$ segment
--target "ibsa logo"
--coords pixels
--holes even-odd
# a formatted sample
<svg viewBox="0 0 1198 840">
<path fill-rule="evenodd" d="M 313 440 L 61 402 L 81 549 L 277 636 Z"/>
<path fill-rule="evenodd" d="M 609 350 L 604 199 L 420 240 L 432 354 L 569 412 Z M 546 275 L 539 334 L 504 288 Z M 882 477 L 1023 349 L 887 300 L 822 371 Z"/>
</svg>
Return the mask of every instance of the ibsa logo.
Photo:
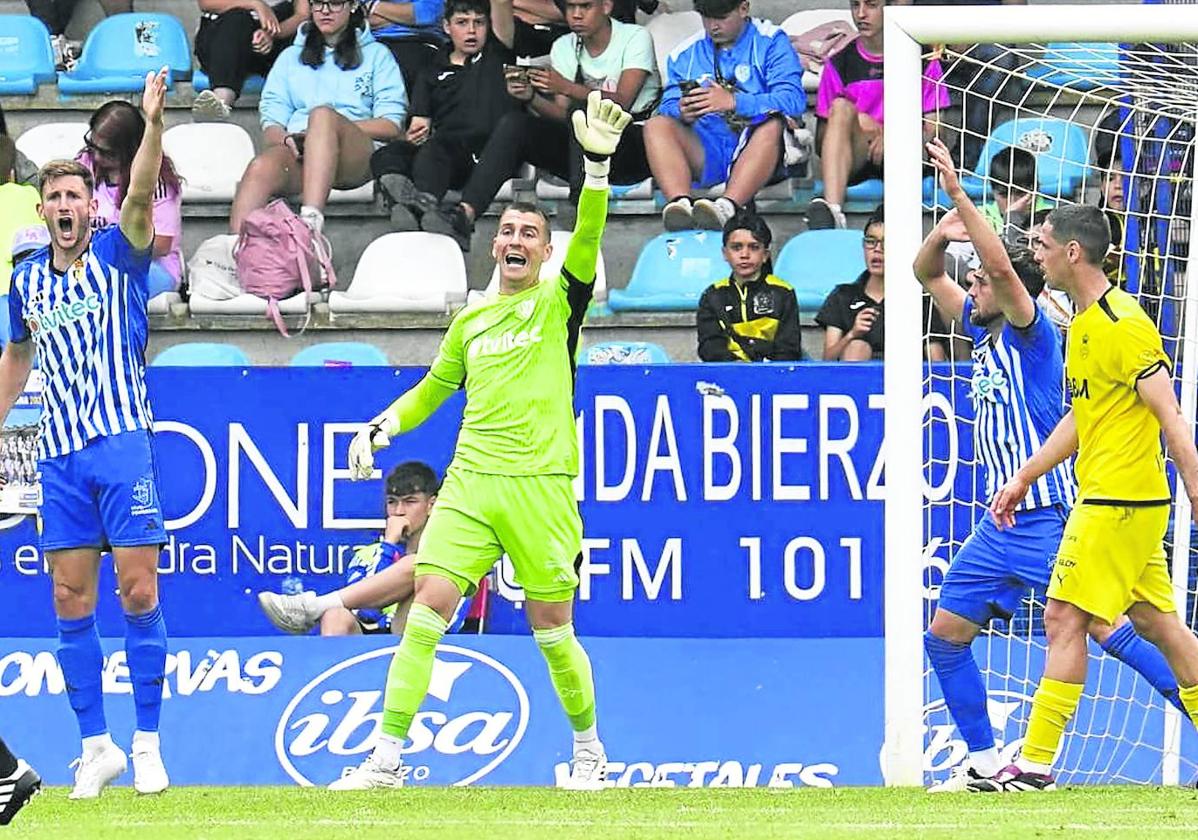
<svg viewBox="0 0 1198 840">
<path fill-rule="evenodd" d="M 962 762 L 968 756 L 968 748 L 951 717 L 943 699 L 938 699 L 924 706 L 925 736 L 924 771 L 941 775 Z M 1002 690 L 988 691 L 987 709 L 1000 757 L 1000 762 L 1004 767 L 1014 761 L 1023 742 L 1023 735 L 1033 702 L 1031 696 L 1017 692 Z"/>
<path fill-rule="evenodd" d="M 481 336 L 471 342 L 468 353 L 470 358 L 504 354 L 516 349 L 542 342 L 542 330 L 539 325 L 530 330 L 524 330 L 514 333 L 505 333 L 497 337 Z"/>
<path fill-rule="evenodd" d="M 90 313 L 100 311 L 100 297 L 95 294 L 89 294 L 85 298 L 71 302 L 63 301 L 51 308 L 42 312 L 34 311 L 28 319 L 30 331 L 34 333 L 44 330 L 52 330 L 62 326 L 82 319 Z"/>
<path fill-rule="evenodd" d="M 468 785 L 483 779 L 512 754 L 524 736 L 529 720 L 528 694 L 514 673 L 500 662 L 480 652 L 449 645 L 439 645 L 427 697 L 411 726 L 403 753 L 407 781 L 441 785 Z M 275 733 L 276 755 L 285 772 L 300 785 L 326 784 L 339 777 L 345 768 L 359 764 L 372 749 L 381 731 L 383 690 L 391 657 L 397 648 L 393 646 L 352 657 L 325 670 L 300 689 L 281 714 Z"/>
</svg>

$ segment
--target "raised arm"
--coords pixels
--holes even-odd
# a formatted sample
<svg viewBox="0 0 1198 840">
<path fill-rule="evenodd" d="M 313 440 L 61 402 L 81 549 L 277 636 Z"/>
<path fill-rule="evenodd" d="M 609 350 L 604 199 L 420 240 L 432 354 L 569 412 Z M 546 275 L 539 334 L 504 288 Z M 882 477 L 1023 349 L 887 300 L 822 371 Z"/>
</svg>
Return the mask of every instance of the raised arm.
<svg viewBox="0 0 1198 840">
<path fill-rule="evenodd" d="M 631 116 L 612 100 L 603 99 L 599 91 L 593 91 L 588 95 L 586 111 L 575 111 L 572 116 L 573 131 L 584 153 L 584 182 L 579 199 L 576 225 L 563 263 L 564 271 L 583 283 L 589 284 L 594 282 L 601 238 L 606 223 L 610 158 L 618 144 L 622 133 L 631 120 Z"/>
<path fill-rule="evenodd" d="M 145 128 L 142 139 L 131 165 L 128 188 L 120 212 L 120 228 L 131 245 L 138 250 L 148 249 L 153 241 L 153 222 L 152 218 L 153 196 L 158 183 L 162 162 L 162 144 L 163 116 L 168 68 L 164 66 L 159 72 L 146 74 L 142 105 L 145 118 Z"/>
<path fill-rule="evenodd" d="M 931 296 L 942 313 L 951 320 L 961 320 L 967 293 L 945 271 L 945 252 L 950 241 L 959 241 L 967 237 L 957 212 L 953 210 L 945 214 L 925 239 L 914 261 L 913 270 L 916 277 Z"/>
<path fill-rule="evenodd" d="M 1009 323 L 1018 328 L 1030 325 L 1036 316 L 1036 304 L 1017 274 L 1001 239 L 960 185 L 953 162 L 947 148 L 939 138 L 934 138 L 927 145 L 930 161 L 937 170 L 945 190 L 952 200 L 989 280 L 996 301 Z"/>
</svg>

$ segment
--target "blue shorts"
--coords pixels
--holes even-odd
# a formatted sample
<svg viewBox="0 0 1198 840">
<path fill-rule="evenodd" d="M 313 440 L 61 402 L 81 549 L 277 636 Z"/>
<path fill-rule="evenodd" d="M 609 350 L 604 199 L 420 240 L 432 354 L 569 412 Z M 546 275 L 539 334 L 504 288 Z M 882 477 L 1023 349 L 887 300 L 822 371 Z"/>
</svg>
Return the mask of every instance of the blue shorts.
<svg viewBox="0 0 1198 840">
<path fill-rule="evenodd" d="M 752 126 L 734 134 L 721 119 L 715 120 L 701 119 L 692 126 L 704 149 L 704 168 L 702 179 L 693 185 L 698 188 L 709 188 L 728 180 L 733 166 L 742 151 L 747 144 L 752 133 L 758 126 Z M 777 168 L 767 183 L 772 184 L 786 176 L 783 161 L 785 151 L 783 142 L 779 141 Z"/>
<path fill-rule="evenodd" d="M 151 434 L 144 430 L 94 438 L 81 450 L 39 462 L 43 498 L 41 513 L 43 522 L 41 544 L 43 551 L 90 547 L 98 548 L 159 545 L 166 541 Z"/>
<path fill-rule="evenodd" d="M 995 617 L 1008 618 L 1015 613 L 1030 588 L 1042 596 L 1047 587 L 1067 517 L 1066 509 L 1060 505 L 1016 513 L 1016 527 L 1000 531 L 988 513 L 976 526 L 954 558 L 942 584 L 937 606 L 984 627 Z"/>
</svg>

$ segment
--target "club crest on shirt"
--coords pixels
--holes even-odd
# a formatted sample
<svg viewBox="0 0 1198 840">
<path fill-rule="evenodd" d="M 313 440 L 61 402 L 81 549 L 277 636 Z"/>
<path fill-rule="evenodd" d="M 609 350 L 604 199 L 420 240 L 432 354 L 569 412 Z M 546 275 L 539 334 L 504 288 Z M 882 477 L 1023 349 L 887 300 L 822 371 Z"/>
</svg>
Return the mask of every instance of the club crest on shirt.
<svg viewBox="0 0 1198 840">
<path fill-rule="evenodd" d="M 772 297 L 767 291 L 761 291 L 754 295 L 752 302 L 752 310 L 754 315 L 768 315 L 773 309 L 772 303 L 773 303 Z"/>
<path fill-rule="evenodd" d="M 155 497 L 153 478 L 148 475 L 140 477 L 134 484 L 131 493 L 133 503 L 130 509 L 130 515 L 137 516 L 158 513 Z"/>
</svg>

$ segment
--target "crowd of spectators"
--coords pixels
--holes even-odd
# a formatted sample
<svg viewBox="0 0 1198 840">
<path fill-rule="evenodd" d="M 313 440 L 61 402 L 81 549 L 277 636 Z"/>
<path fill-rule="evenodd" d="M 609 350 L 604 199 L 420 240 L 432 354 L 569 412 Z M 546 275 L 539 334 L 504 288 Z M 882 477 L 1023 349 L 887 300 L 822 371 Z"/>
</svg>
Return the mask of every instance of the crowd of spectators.
<svg viewBox="0 0 1198 840">
<path fill-rule="evenodd" d="M 352 189 L 374 179 L 390 209 L 393 229 L 445 233 L 469 251 L 476 223 L 506 182 L 526 163 L 567 183 L 573 201 L 582 181 L 582 158 L 568 121 L 593 89 L 620 103 L 634 118 L 612 160 L 611 182 L 630 186 L 651 177 L 664 198 L 663 227 L 720 231 L 730 273 L 706 291 L 698 308 L 698 356 L 705 361 L 790 361 L 803 358 L 796 292 L 772 273 L 772 232 L 754 205 L 760 189 L 791 176 L 805 159 L 806 126 L 812 126 L 824 189 L 807 208 L 807 228 L 844 228 L 847 187 L 883 175 L 883 0 L 848 0 L 857 37 L 825 61 L 810 115 L 795 40 L 770 21 L 752 17 L 748 0 L 692 0 L 703 27 L 670 51 L 662 79 L 650 31 L 635 21 L 668 9 L 658 0 L 306 0 L 197 0 L 201 14 L 194 52 L 211 85 L 193 100 L 196 121 L 226 120 L 252 77 L 265 76 L 260 99 L 261 149 L 240 178 L 228 225 L 236 234 L 248 214 L 277 197 L 299 199 L 300 218 L 319 233 L 331 189 Z M 855 281 L 836 286 L 813 317 L 823 334 L 822 360 L 848 362 L 881 358 L 884 330 L 884 228 L 880 205 L 863 230 L 863 271 Z M 114 224 L 145 122 L 135 107 L 115 99 L 94 111 L 79 159 L 95 176 L 99 226 Z M 990 190 L 981 211 L 1005 240 L 1027 244 L 1052 203 L 1036 194 L 1036 156 L 1022 148 L 1005 148 L 989 162 Z M 181 287 L 182 186 L 169 157 L 164 157 L 154 208 L 155 236 L 151 295 Z M 0 113 L 0 242 L 36 223 L 36 192 L 24 184 L 35 174 L 7 137 Z M 73 50 L 64 33 L 76 0 L 28 0 L 29 10 L 47 24 L 61 58 Z M 923 69 L 923 111 L 938 112 L 963 103 L 950 100 L 939 60 L 928 58 Z M 1105 177 L 1099 200 L 1115 230 L 1122 228 L 1122 179 Z M 928 344 L 928 359 L 946 359 L 952 328 L 928 307 L 924 327 L 945 338 Z M 966 242 L 950 247 L 962 279 L 977 260 Z M 1069 318 L 1068 301 L 1046 295 L 1043 303 L 1062 324 Z M 1103 171 L 1118 172 L 1118 147 L 1098 149 Z M 105 0 L 105 13 L 129 11 L 130 0 Z"/>
</svg>

